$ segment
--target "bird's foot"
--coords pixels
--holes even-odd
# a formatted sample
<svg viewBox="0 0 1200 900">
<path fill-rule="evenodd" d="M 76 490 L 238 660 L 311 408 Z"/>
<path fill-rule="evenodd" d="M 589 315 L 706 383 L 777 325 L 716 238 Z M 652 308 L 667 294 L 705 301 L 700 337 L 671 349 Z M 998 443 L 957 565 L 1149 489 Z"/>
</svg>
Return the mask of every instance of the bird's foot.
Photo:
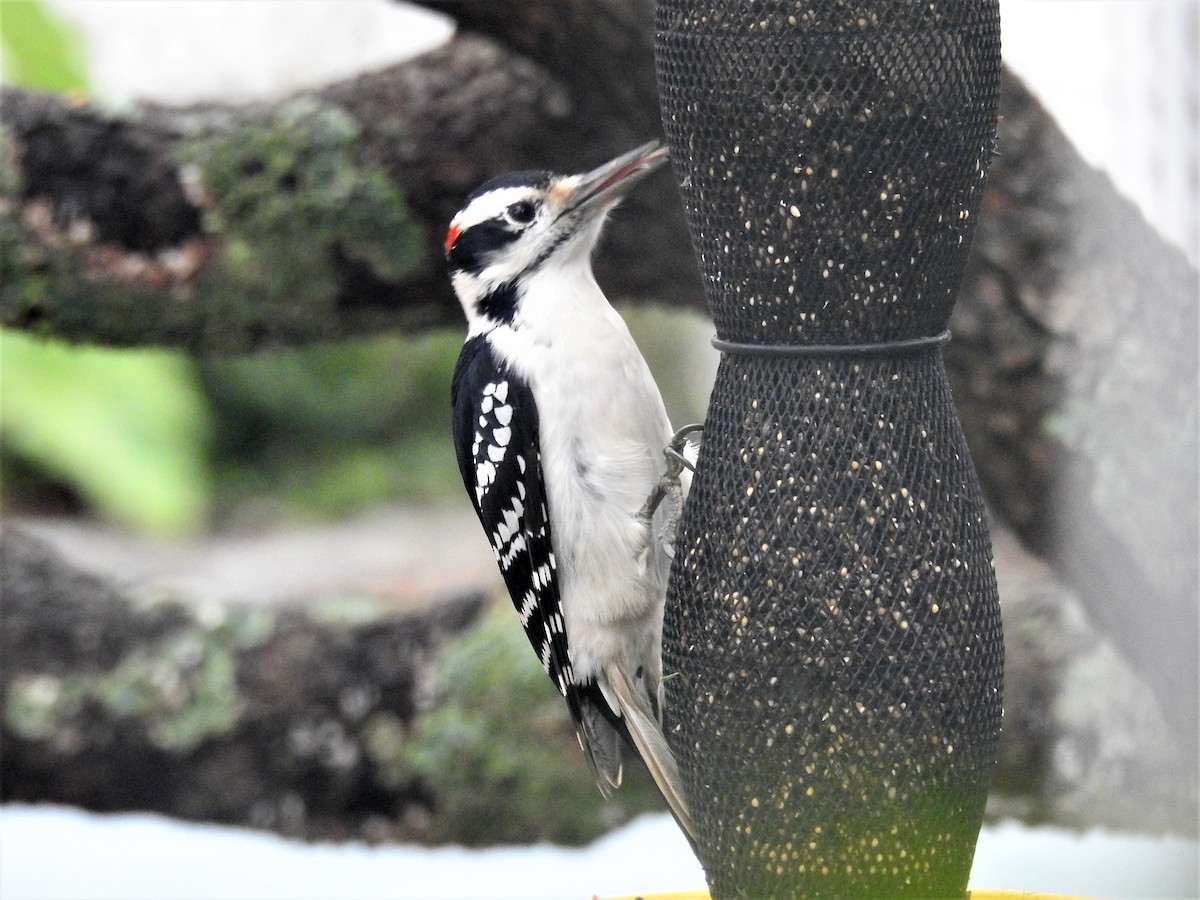
<svg viewBox="0 0 1200 900">
<path fill-rule="evenodd" d="M 684 501 L 681 474 L 685 468 L 693 472 L 695 468 L 684 452 L 691 435 L 704 431 L 702 425 L 692 424 L 678 430 L 664 449 L 666 468 L 659 481 L 636 516 L 645 526 L 649 536 L 653 516 L 664 499 L 669 500 L 661 535 L 664 548 L 668 556 L 673 558 L 675 541 Z"/>
</svg>

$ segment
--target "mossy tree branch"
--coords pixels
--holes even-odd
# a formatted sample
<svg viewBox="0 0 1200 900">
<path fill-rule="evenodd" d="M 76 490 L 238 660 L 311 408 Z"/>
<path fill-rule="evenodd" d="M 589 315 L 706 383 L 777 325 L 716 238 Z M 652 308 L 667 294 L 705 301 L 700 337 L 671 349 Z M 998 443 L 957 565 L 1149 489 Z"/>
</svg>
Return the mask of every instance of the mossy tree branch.
<svg viewBox="0 0 1200 900">
<path fill-rule="evenodd" d="M 221 353 L 458 323 L 461 316 L 444 274 L 440 251 L 445 224 L 468 191 L 495 171 L 550 165 L 565 170 L 592 165 L 659 132 L 649 31 L 651 4 L 637 1 L 615 16 L 601 4 L 571 4 L 575 28 L 564 32 L 550 68 L 488 37 L 466 34 L 415 60 L 272 104 L 170 108 L 148 105 L 120 118 L 44 96 L 9 89 L 0 96 L 0 323 L 82 342 L 167 346 Z M 699 306 L 699 277 L 688 253 L 682 213 L 668 174 L 662 173 L 628 202 L 599 266 L 598 276 L 613 295 Z M 621 48 L 626 66 L 601 65 L 603 48 Z M 524 13 L 550 13 L 544 4 L 530 4 Z M 585 72 L 576 64 L 587 57 L 597 63 Z"/>
<path fill-rule="evenodd" d="M 401 614 L 382 599 L 335 597 L 309 604 L 193 603 L 131 591 L 76 569 L 37 539 L 7 525 L 0 533 L 0 582 L 6 605 L 0 621 L 0 739 L 5 749 L 0 785 L 6 800 L 67 803 L 101 811 L 152 810 L 184 818 L 259 826 L 309 838 L 363 837 L 458 843 L 586 842 L 640 812 L 664 807 L 647 774 L 631 765 L 629 789 L 608 803 L 596 792 L 565 707 L 533 656 L 509 608 L 485 612 L 485 598 L 474 593 Z"/>
</svg>

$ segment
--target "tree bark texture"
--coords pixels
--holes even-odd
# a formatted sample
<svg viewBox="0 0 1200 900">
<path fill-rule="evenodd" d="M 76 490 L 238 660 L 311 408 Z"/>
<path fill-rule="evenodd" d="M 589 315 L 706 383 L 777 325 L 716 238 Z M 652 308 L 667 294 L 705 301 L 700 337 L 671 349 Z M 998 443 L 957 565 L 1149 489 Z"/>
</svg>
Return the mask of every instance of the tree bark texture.
<svg viewBox="0 0 1200 900">
<path fill-rule="evenodd" d="M 660 133 L 651 41 L 653 3 L 636 0 L 600 3 L 431 3 L 457 15 L 466 31 L 438 50 L 399 65 L 271 104 L 169 108 L 148 105 L 121 119 L 56 99 L 8 89 L 0 97 L 0 323 L 85 342 L 183 347 L 198 352 L 238 352 L 264 346 L 336 339 L 347 335 L 457 324 L 462 316 L 444 273 L 441 249 L 446 224 L 470 189 L 497 172 L 530 167 L 580 172 Z M 689 252 L 680 204 L 668 173 L 659 173 L 630 198 L 596 268 L 610 294 L 672 304 L 700 304 L 699 277 Z"/>
<path fill-rule="evenodd" d="M 491 615 L 482 595 L 463 596 L 403 615 L 367 598 L 332 598 L 310 606 L 189 602 L 131 592 L 67 563 L 42 541 L 8 525 L 0 534 L 4 612 L 0 620 L 0 736 L 4 749 L 0 786 L 4 799 L 66 803 L 100 811 L 149 810 L 184 818 L 260 827 L 308 838 L 363 838 L 466 843 L 585 842 L 641 811 L 664 808 L 646 774 L 631 767 L 628 790 L 608 804 L 597 793 L 561 701 L 533 658 L 508 608 Z"/>
<path fill-rule="evenodd" d="M 452 605 L 425 621 L 418 618 L 365 628 L 329 628 L 299 611 L 218 611 L 210 619 L 171 601 L 137 603 L 109 583 L 62 565 L 44 545 L 6 527 L 3 537 L 5 615 L 3 621 L 5 710 L 3 786 L 6 799 L 53 800 L 101 810 L 144 809 L 201 819 L 260 823 L 295 830 L 302 823 L 334 817 L 347 805 L 371 809 L 370 759 L 354 735 L 381 709 L 403 724 L 415 716 L 431 653 L 478 615 L 479 599 Z M 398 810 L 421 799 L 419 788 L 388 798 Z"/>
<path fill-rule="evenodd" d="M 215 595 L 198 602 L 153 585 L 126 587 L 93 573 L 95 548 L 51 533 L 40 539 L 11 524 L 0 531 L 4 615 L 0 619 L 0 738 L 4 749 L 0 788 L 5 799 L 65 803 L 101 811 L 150 810 L 185 818 L 265 828 L 304 838 L 392 839 L 467 843 L 583 842 L 640 812 L 663 805 L 642 767 L 627 766 L 625 785 L 605 804 L 595 789 L 562 702 L 532 654 L 507 602 L 486 605 L 477 594 L 400 611 L 386 597 L 337 592 L 311 602 Z M 1189 830 L 1197 820 L 1192 780 L 1148 691 L 1089 624 L 1074 593 L 1002 528 L 995 543 L 1008 634 L 1007 711 L 991 805 L 994 813 L 1069 826 Z M 274 557 L 282 568 L 312 548 L 275 542 Z M 221 550 L 207 548 L 201 557 L 221 569 Z"/>
<path fill-rule="evenodd" d="M 999 157 L 994 161 L 971 262 L 951 325 L 955 337 L 945 354 L 959 412 L 990 503 L 1030 547 L 1050 559 L 1062 578 L 1081 594 L 1091 616 L 1147 680 L 1195 767 L 1197 749 L 1198 619 L 1198 434 L 1197 273 L 1179 250 L 1165 243 L 1131 203 L 1118 194 L 1107 177 L 1086 165 L 1034 97 L 1010 74 L 1002 89 Z"/>
<path fill-rule="evenodd" d="M 122 117 L 17 90 L 0 93 L 0 324 L 81 342 L 181 347 L 197 353 L 221 353 L 460 323 L 440 259 L 443 228 L 467 191 L 500 170 L 549 166 L 568 171 L 590 166 L 660 132 L 654 77 L 651 0 L 445 0 L 426 4 L 455 16 L 461 31 L 449 44 L 409 62 L 271 104 L 177 108 L 146 106 Z M 1143 677 L 1193 761 L 1197 734 L 1197 274 L 1101 175 L 1086 165 L 1020 80 L 1005 73 L 998 149 L 946 356 L 959 411 L 991 506 L 1078 593 L 1088 613 Z M 669 175 L 660 172 L 629 199 L 598 260 L 597 275 L 611 297 L 699 308 L 703 296 L 679 202 Z"/>
</svg>

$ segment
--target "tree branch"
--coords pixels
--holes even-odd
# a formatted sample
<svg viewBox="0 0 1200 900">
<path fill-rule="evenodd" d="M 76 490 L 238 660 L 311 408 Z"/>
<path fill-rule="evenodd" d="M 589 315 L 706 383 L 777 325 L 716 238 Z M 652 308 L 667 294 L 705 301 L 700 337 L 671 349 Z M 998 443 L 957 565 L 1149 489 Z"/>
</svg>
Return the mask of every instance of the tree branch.
<svg viewBox="0 0 1200 900">
<path fill-rule="evenodd" d="M 20 91 L 4 91 L 0 127 L 0 323 L 74 340 L 119 345 L 157 345 L 220 353 L 459 323 L 462 317 L 444 274 L 440 251 L 444 226 L 467 192 L 496 171 L 552 165 L 568 170 L 591 166 L 659 132 L 645 2 L 626 16 L 607 15 L 602 5 L 575 4 L 575 17 L 594 40 L 560 44 L 556 74 L 484 37 L 466 35 L 412 61 L 269 105 L 141 108 L 126 118 L 110 119 L 94 109 Z M 612 295 L 691 305 L 702 303 L 698 274 L 688 253 L 683 213 L 668 174 L 653 177 L 622 210 L 596 274 Z M 628 49 L 630 67 L 600 66 L 601 53 L 582 45 L 596 43 Z M 598 62 L 586 79 L 573 63 L 586 56 Z"/>
<path fill-rule="evenodd" d="M 150 599 L 77 569 L 37 539 L 7 525 L 0 533 L 0 583 L 6 605 L 0 623 L 0 739 L 5 749 L 0 784 L 5 799 L 65 803 L 103 811 L 139 809 L 186 818 L 264 827 L 307 838 L 359 838 L 467 843 L 584 842 L 640 812 L 664 807 L 647 774 L 632 766 L 629 790 L 610 803 L 596 792 L 562 700 L 544 676 L 508 608 L 489 613 L 483 596 L 470 594 L 402 614 L 380 599 L 345 597 L 307 604 L 194 604 L 162 596 Z"/>
<path fill-rule="evenodd" d="M 1180 251 L 1167 244 L 1103 174 L 1085 164 L 1038 101 L 1009 72 L 1001 96 L 1000 154 L 993 165 L 971 262 L 951 324 L 955 338 L 945 351 L 958 409 L 989 500 L 1029 546 L 1053 561 L 1060 573 L 1082 596 L 1091 615 L 1148 682 L 1195 766 L 1197 744 L 1198 546 L 1198 432 L 1197 273 Z"/>
</svg>

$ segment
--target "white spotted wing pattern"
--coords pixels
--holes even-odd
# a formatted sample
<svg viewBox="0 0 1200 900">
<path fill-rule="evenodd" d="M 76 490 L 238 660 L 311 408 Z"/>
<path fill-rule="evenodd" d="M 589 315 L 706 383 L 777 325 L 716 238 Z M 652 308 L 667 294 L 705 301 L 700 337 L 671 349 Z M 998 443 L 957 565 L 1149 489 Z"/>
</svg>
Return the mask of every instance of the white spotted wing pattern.
<svg viewBox="0 0 1200 900">
<path fill-rule="evenodd" d="M 560 603 L 560 594 L 542 471 L 537 411 L 529 387 L 496 360 L 485 334 L 468 340 L 459 359 L 452 388 L 453 428 L 460 471 L 527 636 L 542 665 L 566 701 L 577 722 L 580 715 L 581 691 L 595 690 L 595 686 L 575 684 Z"/>
</svg>

